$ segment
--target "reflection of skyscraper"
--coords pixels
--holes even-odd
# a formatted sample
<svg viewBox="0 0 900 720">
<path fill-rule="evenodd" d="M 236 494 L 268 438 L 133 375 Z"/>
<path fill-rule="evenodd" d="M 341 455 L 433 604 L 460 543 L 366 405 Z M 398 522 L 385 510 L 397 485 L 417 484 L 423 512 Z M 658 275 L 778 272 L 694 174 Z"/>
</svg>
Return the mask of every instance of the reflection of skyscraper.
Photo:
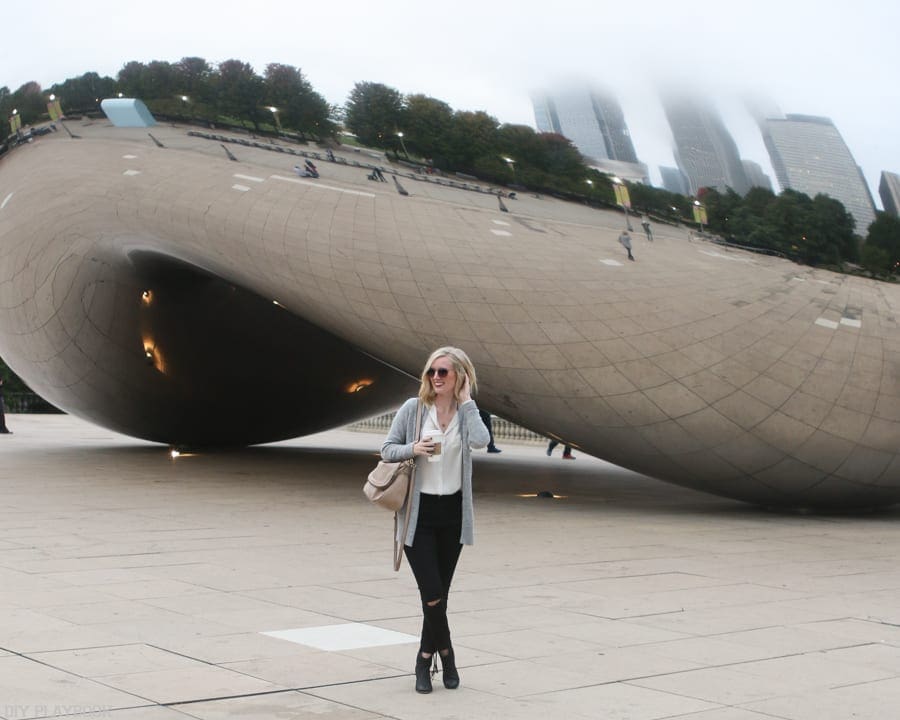
<svg viewBox="0 0 900 720">
<path fill-rule="evenodd" d="M 742 162 L 748 182 L 751 187 L 760 187 L 772 191 L 773 189 L 771 178 L 765 173 L 760 165 L 756 162 L 744 159 Z"/>
<path fill-rule="evenodd" d="M 660 173 L 664 189 L 670 192 L 683 195 L 691 195 L 688 181 L 680 169 L 672 167 L 663 166 L 659 166 Z"/>
<path fill-rule="evenodd" d="M 761 123 L 762 133 L 779 183 L 783 189 L 790 188 L 813 197 L 821 193 L 840 201 L 856 220 L 856 233 L 865 237 L 869 224 L 875 220 L 874 203 L 862 173 L 842 137 L 830 119 L 822 117 L 788 114 L 785 118 L 767 119 Z"/>
<path fill-rule="evenodd" d="M 896 217 L 900 216 L 900 175 L 890 172 L 882 171 L 879 187 L 879 192 L 885 212 L 886 212 Z"/>
<path fill-rule="evenodd" d="M 698 98 L 671 94 L 663 97 L 663 107 L 671 128 L 675 145 L 675 155 L 678 166 L 688 179 L 691 193 L 695 194 L 700 187 L 712 187 L 722 192 L 729 188 L 742 195 L 746 193 L 750 187 L 735 143 L 715 109 Z"/>
<path fill-rule="evenodd" d="M 619 104 L 614 96 L 588 89 L 549 93 L 535 93 L 532 98 L 538 131 L 558 133 L 566 137 L 590 160 L 612 160 L 637 163 L 637 157 Z"/>
</svg>

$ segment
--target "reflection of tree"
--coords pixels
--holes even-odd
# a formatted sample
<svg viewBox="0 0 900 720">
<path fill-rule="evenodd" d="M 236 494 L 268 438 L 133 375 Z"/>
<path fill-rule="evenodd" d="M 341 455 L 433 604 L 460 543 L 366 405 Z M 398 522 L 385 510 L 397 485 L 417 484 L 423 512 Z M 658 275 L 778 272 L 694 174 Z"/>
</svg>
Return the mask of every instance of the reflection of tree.
<svg viewBox="0 0 900 720">
<path fill-rule="evenodd" d="M 334 127 L 329 118 L 331 108 L 322 96 L 315 92 L 300 70 L 292 66 L 280 64 L 269 64 L 266 68 L 264 78 L 266 105 L 277 107 L 282 127 L 289 128 L 318 137 L 333 134 Z"/>
<path fill-rule="evenodd" d="M 876 269 L 882 272 L 897 272 L 900 261 L 900 219 L 885 213 L 878 213 L 875 221 L 870 225 L 866 244 L 863 249 L 862 259 L 864 264 L 871 269 Z"/>
<path fill-rule="evenodd" d="M 262 120 L 262 109 L 266 90 L 263 78 L 256 74 L 249 64 L 235 59 L 231 59 L 218 64 L 218 71 L 213 78 L 213 85 L 215 89 L 214 104 L 220 114 L 244 121 L 249 120 L 257 131 Z"/>
<path fill-rule="evenodd" d="M 453 121 L 453 110 L 446 102 L 420 94 L 406 96 L 404 103 L 400 130 L 404 132 L 404 140 L 408 150 L 419 157 L 430 158 L 440 167 L 444 166 L 450 151 L 449 136 Z"/>
<path fill-rule="evenodd" d="M 824 264 L 839 265 L 843 262 L 858 260 L 858 240 L 854 234 L 854 219 L 839 201 L 821 194 L 813 198 L 793 190 L 786 190 L 777 196 L 767 189 L 753 188 L 743 199 L 730 189 L 724 194 L 712 189 L 706 189 L 703 198 L 709 220 L 709 229 L 738 243 L 780 252 L 808 264 L 817 265 Z"/>
<path fill-rule="evenodd" d="M 398 91 L 380 83 L 360 82 L 353 87 L 345 107 L 345 125 L 363 144 L 384 149 L 393 148 L 398 144 L 396 133 L 402 121 L 402 97 Z"/>
</svg>

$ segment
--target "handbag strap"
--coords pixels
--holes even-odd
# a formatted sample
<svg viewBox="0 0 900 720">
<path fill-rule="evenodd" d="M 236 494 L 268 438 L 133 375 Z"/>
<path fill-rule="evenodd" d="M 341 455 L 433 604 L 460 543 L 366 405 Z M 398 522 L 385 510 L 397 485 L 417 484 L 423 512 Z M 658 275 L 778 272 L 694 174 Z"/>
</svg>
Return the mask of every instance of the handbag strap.
<svg viewBox="0 0 900 720">
<path fill-rule="evenodd" d="M 394 551 L 393 556 L 394 570 L 398 572 L 401 563 L 404 544 L 409 525 L 411 512 L 412 498 L 414 490 L 416 466 L 415 461 L 415 456 L 413 456 L 409 482 L 407 492 L 407 496 L 405 504 L 406 510 L 402 536 L 404 542 L 398 542 L 397 537 L 398 515 L 400 511 L 394 512 Z M 420 400 L 418 399 L 416 409 L 416 422 L 414 436 L 414 443 L 419 440 L 422 412 Z"/>
</svg>

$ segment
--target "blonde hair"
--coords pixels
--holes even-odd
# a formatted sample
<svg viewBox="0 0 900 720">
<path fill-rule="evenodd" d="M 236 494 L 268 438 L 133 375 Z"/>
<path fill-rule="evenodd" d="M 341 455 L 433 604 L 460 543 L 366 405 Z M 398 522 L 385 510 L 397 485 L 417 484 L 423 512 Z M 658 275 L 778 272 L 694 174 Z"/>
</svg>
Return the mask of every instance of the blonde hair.
<svg viewBox="0 0 900 720">
<path fill-rule="evenodd" d="M 474 366 L 466 353 L 461 349 L 450 346 L 446 346 L 433 351 L 426 362 L 421 374 L 421 383 L 418 397 L 425 405 L 433 405 L 435 394 L 427 373 L 434 361 L 442 357 L 449 358 L 456 373 L 456 380 L 454 388 L 454 398 L 459 402 L 459 394 L 466 375 L 469 379 L 470 392 L 473 396 L 477 389 L 477 380 Z"/>
</svg>

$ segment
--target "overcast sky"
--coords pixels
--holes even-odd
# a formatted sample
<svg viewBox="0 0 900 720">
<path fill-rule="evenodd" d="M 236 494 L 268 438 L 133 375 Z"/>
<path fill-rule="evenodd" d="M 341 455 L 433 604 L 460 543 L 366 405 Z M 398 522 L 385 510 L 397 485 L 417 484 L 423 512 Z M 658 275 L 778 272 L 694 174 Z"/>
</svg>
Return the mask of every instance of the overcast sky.
<svg viewBox="0 0 900 720">
<path fill-rule="evenodd" d="M 741 98 L 748 92 L 766 95 L 785 112 L 830 116 L 863 169 L 879 208 L 878 183 L 881 170 L 900 172 L 900 90 L 897 85 L 900 4 L 895 0 L 770 0 L 674 3 L 668 0 L 638 0 L 617 3 L 586 0 L 495 2 L 469 0 L 435 3 L 424 0 L 345 0 L 341 3 L 261 0 L 245 4 L 192 0 L 155 0 L 149 3 L 120 0 L 47 0 L 17 11 L 4 22 L 0 82 L 13 90 L 32 79 L 45 87 L 91 70 L 114 77 L 127 61 L 175 60 L 197 55 L 214 64 L 233 57 L 250 63 L 259 74 L 270 61 L 298 66 L 315 88 L 331 103 L 342 104 L 356 81 L 382 82 L 405 94 L 426 93 L 460 110 L 485 110 L 502 122 L 535 125 L 529 92 L 573 79 L 609 87 L 619 95 L 640 161 L 648 163 L 654 182 L 659 180 L 657 165 L 673 165 L 670 134 L 656 96 L 656 87 L 683 82 L 715 98 L 744 158 L 758 161 L 771 175 L 771 166 L 755 124 L 742 109 Z"/>
</svg>

